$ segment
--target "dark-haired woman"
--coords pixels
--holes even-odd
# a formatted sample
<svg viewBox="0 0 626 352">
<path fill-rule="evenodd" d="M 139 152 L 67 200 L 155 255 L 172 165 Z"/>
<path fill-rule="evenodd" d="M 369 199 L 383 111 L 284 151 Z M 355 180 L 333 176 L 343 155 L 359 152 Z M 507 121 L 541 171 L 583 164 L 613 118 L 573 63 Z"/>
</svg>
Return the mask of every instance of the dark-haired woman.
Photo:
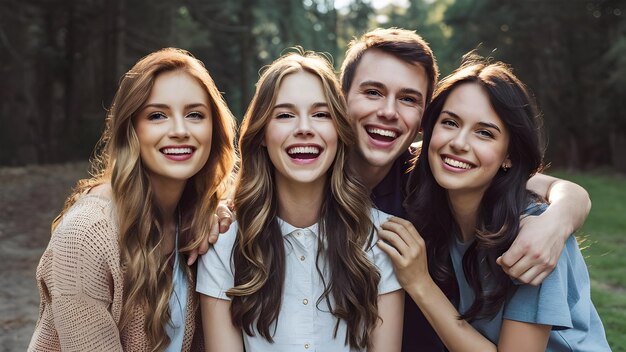
<svg viewBox="0 0 626 352">
<path fill-rule="evenodd" d="M 501 63 L 486 63 L 480 58 L 469 56 L 464 64 L 440 83 L 423 121 L 423 148 L 410 178 L 408 196 L 405 203 L 413 224 L 396 218 L 385 224 L 378 236 L 389 243 L 379 242 L 379 246 L 392 257 L 399 280 L 450 351 L 609 351 L 602 323 L 591 301 L 588 272 L 574 236 L 569 238 L 555 270 L 538 286 L 520 285 L 507 276 L 496 261 L 508 249 L 518 233 L 521 218 L 540 214 L 547 206 L 538 196 L 526 190 L 527 180 L 542 167 L 539 114 L 525 86 Z M 459 292 L 459 301 L 451 303 L 440 289 L 452 287 Z"/>
</svg>

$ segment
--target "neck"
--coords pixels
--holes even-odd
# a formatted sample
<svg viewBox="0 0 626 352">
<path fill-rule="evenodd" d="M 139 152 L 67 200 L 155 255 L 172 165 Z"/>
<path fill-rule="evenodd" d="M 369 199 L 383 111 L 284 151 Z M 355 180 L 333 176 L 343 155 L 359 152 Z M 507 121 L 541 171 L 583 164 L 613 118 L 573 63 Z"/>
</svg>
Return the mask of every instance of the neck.
<svg viewBox="0 0 626 352">
<path fill-rule="evenodd" d="M 383 166 L 372 165 L 365 160 L 360 153 L 354 152 L 348 162 L 353 169 L 370 192 L 385 178 L 393 166 L 393 162 Z"/>
<path fill-rule="evenodd" d="M 292 225 L 300 228 L 304 228 L 313 225 L 319 221 L 321 207 L 324 196 L 324 189 L 326 180 L 317 181 L 313 183 L 301 184 L 286 182 L 278 177 L 276 178 L 276 191 L 278 202 L 278 214 L 283 220 Z"/>
<path fill-rule="evenodd" d="M 482 198 L 482 194 L 478 195 L 469 193 L 455 191 L 455 192 L 448 191 L 448 200 L 451 206 L 452 214 L 460 228 L 461 232 L 461 240 L 468 241 L 474 238 L 477 221 L 480 205 Z"/>
<path fill-rule="evenodd" d="M 175 183 L 173 182 L 162 182 L 162 180 L 153 177 L 151 180 L 154 198 L 163 218 L 163 231 L 167 234 L 163 237 L 163 241 L 162 251 L 164 255 L 169 255 L 175 248 L 176 225 L 178 221 L 178 215 L 177 208 L 186 183 L 185 181 Z"/>
</svg>

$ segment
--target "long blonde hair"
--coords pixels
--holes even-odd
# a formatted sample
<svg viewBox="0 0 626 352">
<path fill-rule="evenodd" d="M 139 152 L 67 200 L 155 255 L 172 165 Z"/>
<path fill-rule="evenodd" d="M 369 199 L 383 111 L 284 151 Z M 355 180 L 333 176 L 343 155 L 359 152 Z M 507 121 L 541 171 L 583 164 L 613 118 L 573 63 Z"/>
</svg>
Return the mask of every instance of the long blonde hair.
<svg viewBox="0 0 626 352">
<path fill-rule="evenodd" d="M 181 217 L 180 232 L 182 243 L 188 244 L 180 250 L 184 252 L 197 248 L 209 233 L 211 215 L 230 184 L 233 167 L 236 161 L 234 149 L 235 121 L 213 81 L 203 64 L 186 51 L 173 48 L 166 48 L 148 55 L 140 60 L 123 76 L 106 120 L 106 127 L 92 163 L 91 178 L 79 181 L 61 213 L 53 223 L 53 229 L 67 209 L 83 194 L 96 185 L 107 182 L 111 183 L 119 230 L 118 238 L 125 281 L 124 286 L 122 315 L 118 327 L 121 332 L 139 310 L 145 314 L 145 332 L 154 351 L 163 350 L 170 342 L 164 327 L 170 318 L 169 301 L 172 289 L 172 279 L 168 259 L 159 249 L 163 241 L 163 217 L 155 203 L 151 182 L 141 162 L 139 143 L 132 121 L 148 99 L 156 77 L 163 72 L 182 71 L 195 78 L 208 94 L 213 126 L 210 157 L 203 168 L 187 182 L 179 203 Z M 187 268 L 188 281 L 193 282 L 195 274 Z"/>
<path fill-rule="evenodd" d="M 331 279 L 324 283 L 324 292 L 316 304 L 325 303 L 337 320 L 335 335 L 340 320 L 344 320 L 348 327 L 345 342 L 355 348 L 362 349 L 368 346 L 377 318 L 377 285 L 381 278 L 376 268 L 368 259 L 363 249 L 371 239 L 373 227 L 370 217 L 370 204 L 367 190 L 348 166 L 347 160 L 351 148 L 355 143 L 355 134 L 347 118 L 345 103 L 339 84 L 331 67 L 326 59 L 314 53 L 299 51 L 285 55 L 270 65 L 260 77 L 255 95 L 245 115 L 240 131 L 239 148 L 241 155 L 241 165 L 234 199 L 238 221 L 238 232 L 233 254 L 235 269 L 235 286 L 226 293 L 232 298 L 231 313 L 234 323 L 249 335 L 253 334 L 253 323 L 263 338 L 272 341 L 271 324 L 278 319 L 285 277 L 285 256 L 283 239 L 276 219 L 278 209 L 274 175 L 274 167 L 262 143 L 280 85 L 285 76 L 298 72 L 309 72 L 320 79 L 329 110 L 339 137 L 336 157 L 328 172 L 324 200 L 321 208 L 318 259 L 323 256 L 329 265 Z M 323 277 L 318 266 L 318 273 Z"/>
</svg>

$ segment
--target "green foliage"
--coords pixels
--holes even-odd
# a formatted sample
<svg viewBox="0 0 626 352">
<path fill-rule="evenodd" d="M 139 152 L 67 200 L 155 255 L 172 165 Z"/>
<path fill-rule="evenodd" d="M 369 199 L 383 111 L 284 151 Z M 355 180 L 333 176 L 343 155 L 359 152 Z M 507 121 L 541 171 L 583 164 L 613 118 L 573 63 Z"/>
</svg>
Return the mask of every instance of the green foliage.
<svg viewBox="0 0 626 352">
<path fill-rule="evenodd" d="M 582 248 L 592 281 L 592 298 L 604 324 L 608 339 L 613 351 L 626 351 L 626 284 L 626 230 L 626 179 L 622 176 L 612 176 L 604 174 L 590 174 L 555 172 L 554 176 L 572 181 L 584 187 L 589 193 L 593 203 L 591 212 L 583 227 L 576 233 Z"/>
<path fill-rule="evenodd" d="M 617 85 L 624 86 L 623 77 L 614 73 L 624 69 L 624 48 L 617 39 L 623 37 L 623 2 L 613 1 L 568 2 L 550 1 L 481 0 L 477 1 L 458 0 L 447 9 L 444 19 L 452 29 L 453 33 L 448 44 L 463 53 L 482 44 L 483 54 L 510 63 L 521 79 L 533 89 L 545 116 L 545 125 L 552 142 L 548 151 L 549 158 L 555 165 L 572 168 L 585 168 L 612 163 L 611 155 L 620 152 L 607 136 L 616 122 L 622 125 L 615 113 L 617 106 L 623 105 L 623 89 L 611 89 Z M 619 141 L 624 134 L 623 129 L 619 132 L 611 131 Z M 599 65 L 604 57 L 605 65 Z"/>
<path fill-rule="evenodd" d="M 76 138 L 83 130 L 98 130 L 121 75 L 139 58 L 154 50 L 167 46 L 181 47 L 190 51 L 205 63 L 234 113 L 240 119 L 253 93 L 259 70 L 292 46 L 329 53 L 338 69 L 348 42 L 371 28 L 395 26 L 415 30 L 429 42 L 435 52 L 443 77 L 457 67 L 463 54 L 480 45 L 482 54 L 510 63 L 519 77 L 533 89 L 543 111 L 549 139 L 548 160 L 557 166 L 573 169 L 583 169 L 610 164 L 615 170 L 626 171 L 626 121 L 620 115 L 626 108 L 626 7 L 623 0 L 557 1 L 481 0 L 408 0 L 405 4 L 374 8 L 371 1 L 353 0 L 337 10 L 335 0 L 173 0 L 102 0 L 74 1 L 0 0 L 0 51 L 0 64 L 4 83 L 0 89 L 0 125 L 13 127 L 0 131 L 0 164 L 14 164 L 54 162 L 86 157 L 84 137 Z"/>
</svg>

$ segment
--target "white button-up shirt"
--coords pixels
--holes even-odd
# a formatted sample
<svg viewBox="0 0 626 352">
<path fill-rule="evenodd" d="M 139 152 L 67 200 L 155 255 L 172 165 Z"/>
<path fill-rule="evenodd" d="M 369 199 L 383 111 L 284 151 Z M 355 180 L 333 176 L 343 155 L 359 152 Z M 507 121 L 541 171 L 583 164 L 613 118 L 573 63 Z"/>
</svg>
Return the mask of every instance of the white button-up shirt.
<svg viewBox="0 0 626 352">
<path fill-rule="evenodd" d="M 352 351 L 345 341 L 347 325 L 342 319 L 339 324 L 336 338 L 332 337 L 337 319 L 330 313 L 325 299 L 318 303 L 318 299 L 323 295 L 324 287 L 315 264 L 318 245 L 318 224 L 305 228 L 297 228 L 278 218 L 284 240 L 286 257 L 286 268 L 282 302 L 274 336 L 274 343 L 270 343 L 258 334 L 254 328 L 255 336 L 242 335 L 247 352 L 263 351 Z M 237 231 L 237 222 L 231 225 L 227 233 L 220 235 L 219 239 L 199 261 L 197 276 L 197 292 L 220 299 L 229 300 L 225 292 L 234 286 L 233 266 L 231 255 Z M 378 238 L 375 234 L 371 248 L 366 249 L 367 256 L 377 267 L 382 276 L 378 287 L 379 296 L 402 288 L 395 276 L 391 262 L 387 255 L 375 245 Z M 372 213 L 373 224 L 377 227 L 390 216 L 373 208 Z M 327 282 L 330 276 L 326 266 L 320 262 L 320 267 Z M 270 331 L 275 331 L 271 326 Z"/>
</svg>

